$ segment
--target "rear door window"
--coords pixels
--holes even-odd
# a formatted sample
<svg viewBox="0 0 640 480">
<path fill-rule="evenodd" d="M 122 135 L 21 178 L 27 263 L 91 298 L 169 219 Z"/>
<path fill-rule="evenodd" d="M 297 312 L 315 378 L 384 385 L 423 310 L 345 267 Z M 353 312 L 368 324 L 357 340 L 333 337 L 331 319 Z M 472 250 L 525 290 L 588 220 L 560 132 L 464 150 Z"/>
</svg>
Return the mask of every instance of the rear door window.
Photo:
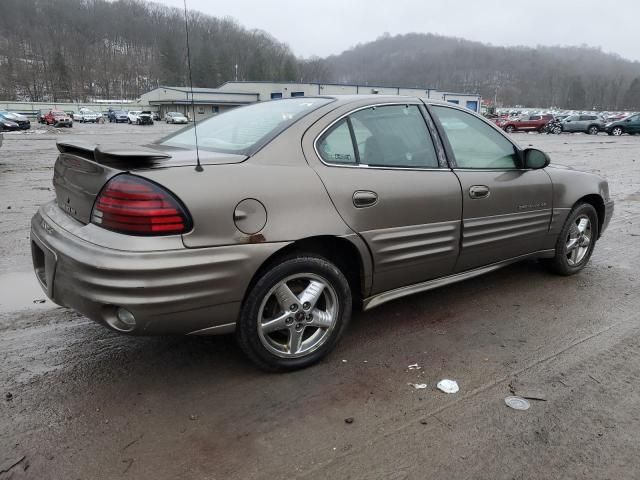
<svg viewBox="0 0 640 480">
<path fill-rule="evenodd" d="M 357 111 L 350 116 L 354 135 L 357 146 L 360 162 L 373 167 L 420 168 L 440 168 L 433 143 L 424 119 L 418 105 L 389 105 L 372 107 Z"/>
</svg>

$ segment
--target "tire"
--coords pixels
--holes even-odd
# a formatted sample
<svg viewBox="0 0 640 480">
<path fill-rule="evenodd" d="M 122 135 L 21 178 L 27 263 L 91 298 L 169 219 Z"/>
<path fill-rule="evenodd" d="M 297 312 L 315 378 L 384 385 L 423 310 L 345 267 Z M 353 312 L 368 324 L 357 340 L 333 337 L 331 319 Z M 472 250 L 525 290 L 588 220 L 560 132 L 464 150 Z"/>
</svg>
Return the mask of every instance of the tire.
<svg viewBox="0 0 640 480">
<path fill-rule="evenodd" d="M 130 119 L 128 119 L 128 124 L 131 124 L 132 123 Z"/>
<path fill-rule="evenodd" d="M 599 132 L 599 128 L 595 125 L 593 125 L 588 127 L 587 132 L 590 135 L 598 135 Z"/>
<path fill-rule="evenodd" d="M 624 132 L 623 128 L 618 126 L 615 127 L 611 129 L 611 135 L 616 136 L 621 136 Z"/>
<path fill-rule="evenodd" d="M 348 281 L 338 267 L 326 259 L 312 255 L 302 254 L 278 262 L 264 272 L 251 287 L 243 304 L 236 329 L 236 337 L 238 344 L 252 362 L 260 369 L 273 372 L 291 371 L 307 367 L 319 361 L 333 349 L 345 330 L 351 316 L 352 298 Z M 305 302 L 304 292 L 308 294 L 309 302 Z M 320 284 L 324 287 L 319 294 L 317 288 Z M 264 327 L 271 322 L 271 329 Z"/>
<path fill-rule="evenodd" d="M 547 130 L 546 126 L 547 125 L 543 126 L 538 129 L 538 133 L 542 134 L 547 132 Z"/>
<path fill-rule="evenodd" d="M 590 259 L 598 237 L 598 216 L 594 207 L 587 203 L 579 203 L 570 212 L 557 240 L 555 250 L 555 257 L 548 263 L 555 273 L 566 276 L 576 274 L 584 268 Z M 589 241 L 585 246 L 585 237 Z"/>
<path fill-rule="evenodd" d="M 515 129 L 512 125 L 508 125 L 505 129 L 506 132 L 508 133 L 512 133 L 516 130 Z"/>
</svg>

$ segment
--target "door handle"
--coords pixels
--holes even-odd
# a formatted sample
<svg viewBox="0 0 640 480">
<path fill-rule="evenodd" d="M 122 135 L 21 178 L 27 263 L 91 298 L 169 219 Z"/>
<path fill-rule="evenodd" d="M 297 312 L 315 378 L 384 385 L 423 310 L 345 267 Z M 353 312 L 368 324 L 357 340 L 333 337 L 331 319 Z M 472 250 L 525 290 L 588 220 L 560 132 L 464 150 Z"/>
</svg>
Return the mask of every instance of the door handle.
<svg viewBox="0 0 640 480">
<path fill-rule="evenodd" d="M 378 199 L 378 195 L 372 191 L 355 191 L 352 198 L 353 203 L 356 208 L 360 208 L 372 206 L 376 204 Z"/>
<path fill-rule="evenodd" d="M 472 199 L 476 199 L 487 198 L 490 194 L 490 190 L 488 186 L 482 185 L 474 185 L 469 188 L 469 194 Z"/>
</svg>

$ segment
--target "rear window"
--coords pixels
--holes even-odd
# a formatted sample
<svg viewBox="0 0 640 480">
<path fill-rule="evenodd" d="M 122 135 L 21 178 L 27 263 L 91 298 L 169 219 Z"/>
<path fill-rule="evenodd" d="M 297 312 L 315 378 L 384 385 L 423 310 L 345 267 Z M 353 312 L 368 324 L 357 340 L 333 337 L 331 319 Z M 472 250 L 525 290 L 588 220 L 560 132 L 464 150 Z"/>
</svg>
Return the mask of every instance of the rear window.
<svg viewBox="0 0 640 480">
<path fill-rule="evenodd" d="M 218 152 L 240 154 L 250 154 L 298 120 L 311 112 L 333 101 L 325 98 L 296 98 L 258 103 L 226 112 L 203 121 L 197 125 L 198 146 L 203 149 Z M 194 126 L 191 126 L 159 141 L 161 145 L 183 148 L 195 148 L 195 139 Z"/>
</svg>

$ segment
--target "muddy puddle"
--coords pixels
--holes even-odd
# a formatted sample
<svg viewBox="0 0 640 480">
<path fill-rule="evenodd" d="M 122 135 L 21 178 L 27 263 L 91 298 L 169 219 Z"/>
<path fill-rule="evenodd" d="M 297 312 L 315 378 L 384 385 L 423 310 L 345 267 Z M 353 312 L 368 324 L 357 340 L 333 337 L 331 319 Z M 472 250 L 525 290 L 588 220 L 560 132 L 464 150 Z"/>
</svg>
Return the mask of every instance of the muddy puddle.
<svg viewBox="0 0 640 480">
<path fill-rule="evenodd" d="M 36 278 L 33 272 L 29 271 L 27 272 L 16 272 L 0 274 L 0 313 L 6 313 L 31 309 L 49 309 L 57 306 L 47 298 Z"/>
</svg>

